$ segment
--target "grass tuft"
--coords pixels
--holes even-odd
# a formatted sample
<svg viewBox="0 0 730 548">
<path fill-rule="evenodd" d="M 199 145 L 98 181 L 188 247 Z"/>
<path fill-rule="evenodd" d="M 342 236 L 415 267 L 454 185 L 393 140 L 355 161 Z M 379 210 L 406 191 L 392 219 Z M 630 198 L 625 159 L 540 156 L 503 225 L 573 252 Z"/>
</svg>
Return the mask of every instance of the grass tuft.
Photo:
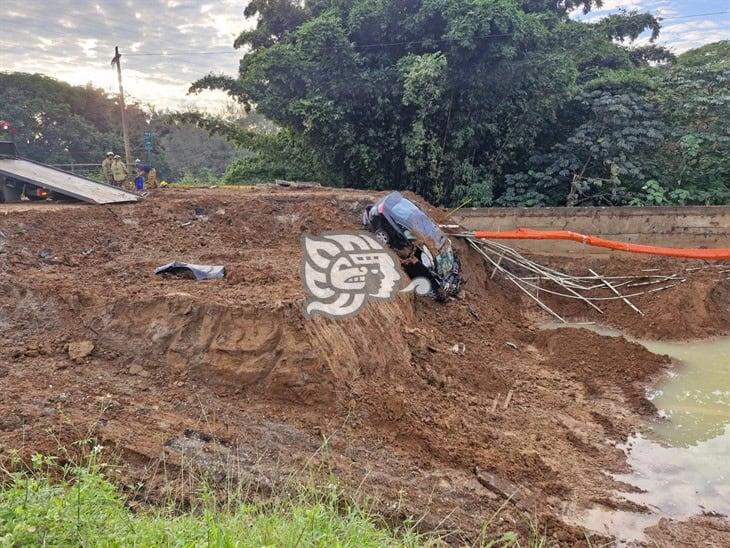
<svg viewBox="0 0 730 548">
<path fill-rule="evenodd" d="M 422 534 L 417 531 L 419 522 L 411 519 L 393 525 L 380 517 L 367 498 L 343 490 L 332 475 L 324 481 L 303 473 L 288 480 L 289 488 L 275 492 L 263 500 L 251 501 L 248 491 L 228 478 L 226 492 L 222 493 L 202 478 L 192 483 L 184 501 L 169 497 L 167 504 L 143 506 L 136 499 L 144 484 L 128 486 L 129 497 L 108 478 L 114 470 L 100 460 L 102 449 L 93 439 L 78 443 L 75 449 L 84 456 L 79 459 L 64 451 L 67 464 L 61 464 L 56 457 L 36 453 L 27 465 L 15 455 L 0 463 L 0 548 L 22 546 L 121 546 L 310 547 L 427 547 L 448 545 L 449 534 L 437 533 Z M 546 540 L 533 525 L 526 543 L 513 531 L 492 537 L 488 531 L 509 500 L 485 523 L 483 531 L 472 545 L 487 548 L 543 548 Z"/>
<path fill-rule="evenodd" d="M 94 452 L 84 466 L 59 466 L 52 457 L 36 455 L 30 470 L 19 472 L 5 472 L 5 481 L 0 488 L 0 546 L 71 545 L 94 546 L 214 546 L 221 547 L 244 546 L 397 546 L 412 547 L 430 545 L 432 541 L 406 527 L 399 530 L 388 529 L 375 515 L 367 512 L 350 500 L 333 483 L 321 489 L 304 488 L 291 497 L 259 503 L 240 501 L 235 505 L 217 505 L 212 489 L 200 489 L 197 506 L 183 514 L 172 507 L 132 511 L 120 490 L 106 478 L 103 466 L 96 461 Z"/>
</svg>

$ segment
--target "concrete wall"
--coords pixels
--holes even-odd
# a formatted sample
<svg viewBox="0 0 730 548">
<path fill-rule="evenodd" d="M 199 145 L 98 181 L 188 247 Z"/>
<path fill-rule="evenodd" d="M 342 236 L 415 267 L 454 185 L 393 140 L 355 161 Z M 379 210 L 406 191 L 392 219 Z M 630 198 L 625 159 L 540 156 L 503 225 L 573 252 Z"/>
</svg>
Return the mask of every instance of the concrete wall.
<svg viewBox="0 0 730 548">
<path fill-rule="evenodd" d="M 475 208 L 459 210 L 451 218 L 469 230 L 509 230 L 522 227 L 540 230 L 566 230 L 624 241 L 671 247 L 730 247 L 730 206 L 691 206 L 687 207 L 624 207 L 602 208 Z M 567 242 L 555 242 L 513 241 L 509 244 L 532 251 L 551 253 L 569 253 L 573 251 L 587 251 L 582 244 Z M 611 251 L 590 247 L 590 254 L 612 253 Z"/>
</svg>

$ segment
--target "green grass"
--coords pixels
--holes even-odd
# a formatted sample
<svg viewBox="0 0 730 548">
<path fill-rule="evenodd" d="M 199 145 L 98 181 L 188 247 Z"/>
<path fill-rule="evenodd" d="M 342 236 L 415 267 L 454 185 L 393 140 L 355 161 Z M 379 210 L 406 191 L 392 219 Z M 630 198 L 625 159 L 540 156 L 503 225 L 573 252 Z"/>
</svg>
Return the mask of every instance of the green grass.
<svg viewBox="0 0 730 548">
<path fill-rule="evenodd" d="M 395 530 L 387 528 L 382 521 L 345 497 L 338 487 L 331 485 L 321 489 L 302 489 L 296 494 L 261 503 L 216 504 L 210 491 L 200 490 L 197 506 L 183 513 L 170 508 L 133 511 L 121 491 L 105 477 L 102 466 L 95 464 L 92 458 L 86 466 L 57 466 L 51 457 L 36 455 L 31 471 L 5 473 L 5 481 L 0 488 L 0 546 L 213 546 L 220 547 L 243 546 L 338 546 L 342 547 L 393 546 L 411 547 L 430 545 L 437 541 L 427 539 L 408 527 Z"/>
<path fill-rule="evenodd" d="M 181 500 L 175 500 L 164 506 L 142 506 L 133 500 L 143 485 L 127 486 L 128 497 L 107 477 L 108 467 L 98 462 L 101 446 L 83 444 L 86 456 L 81 464 L 60 465 L 54 457 L 35 454 L 30 466 L 24 466 L 19 459 L 12 459 L 7 467 L 0 461 L 0 548 L 26 546 L 146 546 L 283 547 L 429 547 L 446 545 L 446 537 L 435 533 L 424 535 L 416 531 L 417 522 L 410 520 L 394 527 L 338 486 L 334 481 L 296 486 L 261 502 L 253 502 L 239 489 L 225 493 L 215 492 L 202 481 L 197 482 L 201 487 L 187 497 L 185 510 L 181 510 Z M 487 533 L 501 509 L 487 521 L 475 545 L 490 548 L 544 547 L 547 539 L 531 526 L 528 540 L 523 545 L 516 533 L 507 533 L 493 537 Z"/>
</svg>

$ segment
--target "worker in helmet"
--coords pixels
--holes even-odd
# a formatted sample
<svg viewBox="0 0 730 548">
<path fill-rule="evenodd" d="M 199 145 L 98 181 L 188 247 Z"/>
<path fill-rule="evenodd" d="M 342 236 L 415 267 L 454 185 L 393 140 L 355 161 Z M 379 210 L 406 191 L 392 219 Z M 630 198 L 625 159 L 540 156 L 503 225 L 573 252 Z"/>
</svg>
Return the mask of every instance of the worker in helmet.
<svg viewBox="0 0 730 548">
<path fill-rule="evenodd" d="M 156 169 L 147 163 L 142 163 L 138 158 L 135 162 L 135 166 L 139 175 L 142 175 L 144 178 L 144 189 L 154 189 L 159 186 L 157 180 Z"/>
<path fill-rule="evenodd" d="M 110 151 L 111 152 L 107 152 L 105 157 L 101 164 L 102 168 L 102 174 L 106 183 L 110 184 L 114 184 L 114 181 L 111 167 L 113 161 L 114 153 Z"/>
<path fill-rule="evenodd" d="M 143 191 L 145 186 L 144 183 L 145 180 L 143 168 L 144 167 L 140 159 L 135 159 L 134 165 L 135 169 L 135 173 L 134 184 L 133 189 L 139 191 Z"/>
<path fill-rule="evenodd" d="M 158 188 L 158 184 L 156 170 L 153 166 L 146 166 L 145 177 L 146 175 L 145 184 L 146 188 L 153 189 Z"/>
<path fill-rule="evenodd" d="M 120 155 L 114 155 L 112 160 L 111 167 L 114 187 L 115 186 L 122 188 L 124 187 L 128 179 L 128 172 L 127 168 L 125 164 L 122 160 Z"/>
<path fill-rule="evenodd" d="M 153 189 L 158 188 L 158 185 L 156 169 L 152 165 L 145 164 L 142 169 L 145 177 L 145 188 L 149 189 Z"/>
</svg>

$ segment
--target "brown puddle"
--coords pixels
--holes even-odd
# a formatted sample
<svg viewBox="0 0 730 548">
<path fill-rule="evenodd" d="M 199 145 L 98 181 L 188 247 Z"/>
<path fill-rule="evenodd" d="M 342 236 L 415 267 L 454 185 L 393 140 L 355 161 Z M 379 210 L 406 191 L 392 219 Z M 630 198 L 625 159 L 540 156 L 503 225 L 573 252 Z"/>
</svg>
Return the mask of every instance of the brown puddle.
<svg viewBox="0 0 730 548">
<path fill-rule="evenodd" d="M 626 453 L 631 472 L 611 475 L 614 479 L 636 487 L 640 492 L 617 492 L 616 495 L 650 509 L 649 513 L 620 511 L 598 506 L 571 515 L 565 520 L 598 533 L 610 535 L 625 542 L 646 540 L 644 531 L 664 518 L 681 521 L 696 515 L 715 514 L 730 516 L 730 337 L 694 342 L 679 343 L 639 340 L 625 337 L 641 344 L 653 353 L 670 355 L 679 365 L 657 384 L 649 395 L 663 419 L 647 423 L 647 434 L 635 434 L 621 447 Z M 572 325 L 566 327 L 582 327 L 606 336 L 621 336 L 619 331 L 589 324 Z M 546 328 L 559 328 L 563 325 L 549 324 Z"/>
</svg>

